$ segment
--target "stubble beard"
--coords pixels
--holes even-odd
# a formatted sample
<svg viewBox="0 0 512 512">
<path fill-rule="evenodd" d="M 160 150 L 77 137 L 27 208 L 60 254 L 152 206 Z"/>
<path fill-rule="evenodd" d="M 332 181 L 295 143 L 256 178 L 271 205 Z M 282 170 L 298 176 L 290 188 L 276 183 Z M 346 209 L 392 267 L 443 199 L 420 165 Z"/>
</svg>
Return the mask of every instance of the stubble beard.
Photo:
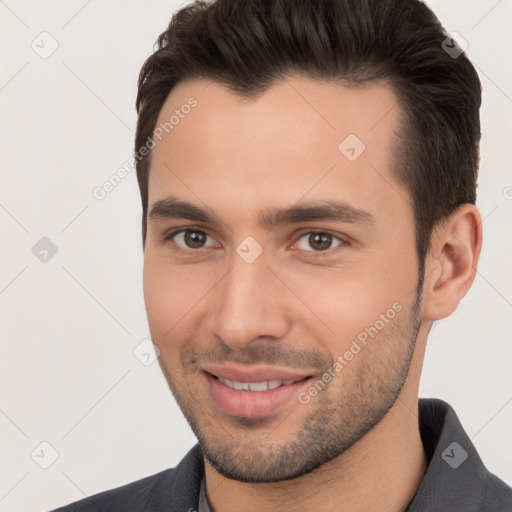
<svg viewBox="0 0 512 512">
<path fill-rule="evenodd" d="M 293 437 L 283 442 L 275 442 L 280 423 L 272 427 L 270 418 L 252 418 L 230 417 L 234 428 L 230 433 L 229 427 L 219 425 L 215 417 L 207 413 L 205 408 L 198 405 L 203 397 L 193 397 L 185 386 L 174 381 L 161 357 L 159 363 L 171 391 L 198 440 L 202 453 L 211 466 L 222 475 L 230 479 L 248 483 L 271 483 L 297 478 L 310 472 L 339 456 L 375 427 L 391 409 L 399 396 L 408 374 L 420 325 L 420 307 L 423 279 L 417 285 L 415 301 L 405 320 L 395 318 L 385 339 L 378 336 L 364 347 L 356 357 L 359 362 L 358 371 L 352 374 L 356 377 L 350 382 L 343 382 L 335 397 L 328 390 L 337 379 L 344 379 L 343 370 L 317 396 L 317 401 L 297 407 L 312 407 Z"/>
</svg>

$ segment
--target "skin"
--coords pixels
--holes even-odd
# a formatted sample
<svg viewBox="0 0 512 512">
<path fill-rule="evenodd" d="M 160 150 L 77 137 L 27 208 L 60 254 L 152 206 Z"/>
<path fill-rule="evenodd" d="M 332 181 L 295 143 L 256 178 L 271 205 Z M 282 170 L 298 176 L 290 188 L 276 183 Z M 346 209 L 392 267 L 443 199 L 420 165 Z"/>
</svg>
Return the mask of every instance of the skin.
<svg viewBox="0 0 512 512">
<path fill-rule="evenodd" d="M 149 212 L 155 203 L 170 196 L 213 210 L 221 222 L 209 223 L 162 217 L 148 217 L 144 265 L 144 293 L 152 339 L 160 351 L 159 361 L 170 388 L 203 447 L 208 500 L 213 511 L 316 510 L 404 511 L 417 490 L 427 466 L 418 426 L 418 388 L 427 337 L 432 322 L 452 314 L 474 280 L 482 241 L 481 218 L 474 205 L 463 205 L 434 231 L 426 265 L 422 298 L 418 297 L 418 261 L 414 243 L 414 217 L 407 189 L 395 180 L 389 168 L 401 110 L 392 89 L 383 84 L 354 88 L 291 74 L 256 98 L 242 99 L 215 82 L 192 80 L 178 84 L 166 100 L 157 123 L 164 122 L 193 95 L 199 104 L 153 148 L 149 182 Z M 268 365 L 299 370 L 319 380 L 364 329 L 374 325 L 396 303 L 402 308 L 306 405 L 295 399 L 260 419 L 227 414 L 212 401 L 202 366 L 209 362 L 232 362 L 249 367 Z M 372 223 L 316 219 L 264 228 L 257 222 L 260 211 L 317 201 L 341 201 L 372 216 Z M 367 147 L 352 163 L 337 148 L 351 132 Z M 264 251 L 250 264 L 235 249 L 250 235 Z M 321 251 L 310 235 L 310 229 L 330 232 Z M 199 239 L 170 234 L 187 227 Z"/>
</svg>

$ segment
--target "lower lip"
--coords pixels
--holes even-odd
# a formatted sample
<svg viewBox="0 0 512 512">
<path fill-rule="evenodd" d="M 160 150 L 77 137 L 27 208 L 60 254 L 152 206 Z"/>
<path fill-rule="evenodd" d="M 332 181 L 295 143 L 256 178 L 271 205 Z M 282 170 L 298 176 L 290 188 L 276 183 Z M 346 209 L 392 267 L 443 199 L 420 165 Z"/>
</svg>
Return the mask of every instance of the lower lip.
<svg viewBox="0 0 512 512">
<path fill-rule="evenodd" d="M 298 401 L 297 396 L 301 389 L 309 383 L 310 377 L 287 385 L 283 385 L 271 390 L 263 391 L 257 391 L 235 390 L 224 384 L 219 380 L 210 374 L 205 372 L 206 377 L 209 384 L 210 395 L 215 403 L 221 410 L 230 415 L 251 418 L 259 418 L 267 416 L 275 412 L 286 404 L 294 400 Z"/>
</svg>

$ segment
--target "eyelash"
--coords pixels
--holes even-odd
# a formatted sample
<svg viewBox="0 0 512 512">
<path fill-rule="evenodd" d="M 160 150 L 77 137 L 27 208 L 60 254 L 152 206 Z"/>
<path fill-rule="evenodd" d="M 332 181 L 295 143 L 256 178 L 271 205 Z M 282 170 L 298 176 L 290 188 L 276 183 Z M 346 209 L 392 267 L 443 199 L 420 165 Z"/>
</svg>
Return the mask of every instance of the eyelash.
<svg viewBox="0 0 512 512">
<path fill-rule="evenodd" d="M 306 235 L 313 234 L 319 234 L 328 235 L 340 242 L 341 243 L 333 248 L 322 251 L 305 251 L 315 258 L 330 256 L 342 249 L 349 244 L 348 240 L 328 230 L 316 229 L 312 229 L 308 230 L 305 230 L 298 234 L 297 242 Z M 210 236 L 207 232 L 201 229 L 197 229 L 192 227 L 188 227 L 173 231 L 164 236 L 164 241 L 172 241 L 174 245 L 171 249 L 175 252 L 179 252 L 187 254 L 196 254 L 206 248 L 188 249 L 177 246 L 175 242 L 172 240 L 177 234 L 188 232 L 195 232 Z"/>
</svg>

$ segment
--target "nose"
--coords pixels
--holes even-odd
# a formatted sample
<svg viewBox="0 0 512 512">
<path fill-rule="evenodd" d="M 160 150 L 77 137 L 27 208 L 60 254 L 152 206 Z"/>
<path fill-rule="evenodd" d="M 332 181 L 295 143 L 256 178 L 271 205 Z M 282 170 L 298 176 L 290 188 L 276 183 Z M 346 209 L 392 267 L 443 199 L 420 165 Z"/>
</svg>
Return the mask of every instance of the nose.
<svg viewBox="0 0 512 512">
<path fill-rule="evenodd" d="M 289 311 L 290 297 L 289 292 L 278 276 L 278 271 L 270 268 L 262 255 L 252 263 L 246 262 L 235 253 L 231 269 L 218 284 L 218 291 L 214 296 L 214 300 L 218 302 L 210 319 L 212 333 L 232 349 L 241 349 L 256 341 L 261 342 L 263 338 L 279 339 L 284 337 L 291 325 Z"/>
</svg>

